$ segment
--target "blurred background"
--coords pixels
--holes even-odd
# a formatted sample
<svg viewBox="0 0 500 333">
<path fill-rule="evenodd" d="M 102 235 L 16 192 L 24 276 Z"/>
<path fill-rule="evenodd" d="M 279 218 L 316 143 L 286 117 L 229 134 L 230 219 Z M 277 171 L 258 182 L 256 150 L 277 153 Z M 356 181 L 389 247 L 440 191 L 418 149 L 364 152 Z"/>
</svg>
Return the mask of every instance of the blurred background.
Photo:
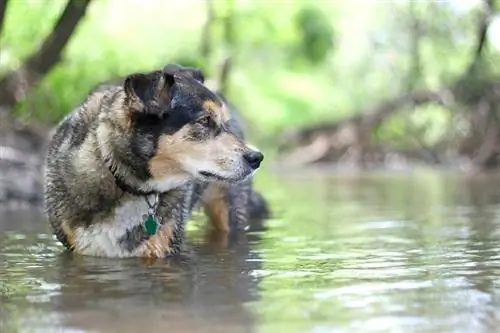
<svg viewBox="0 0 500 333">
<path fill-rule="evenodd" d="M 500 99 L 500 17 L 494 0 L 403 1 L 288 1 L 200 0 L 178 1 L 150 0 L 1 0 L 0 7 L 0 114 L 1 118 L 0 161 L 3 170 L 4 197 L 20 196 L 35 201 L 41 153 L 53 126 L 82 101 L 88 92 L 99 84 L 118 79 L 132 72 L 150 70 L 171 62 L 203 68 L 212 85 L 224 93 L 245 118 L 250 138 L 267 152 L 267 165 L 279 164 L 285 167 L 311 165 L 341 166 L 365 168 L 403 168 L 420 164 L 465 169 L 483 169 L 497 166 L 500 140 L 498 110 Z M 23 178 L 23 186 L 7 185 L 14 178 Z M 18 172 L 23 172 L 31 177 L 21 177 Z"/>
</svg>

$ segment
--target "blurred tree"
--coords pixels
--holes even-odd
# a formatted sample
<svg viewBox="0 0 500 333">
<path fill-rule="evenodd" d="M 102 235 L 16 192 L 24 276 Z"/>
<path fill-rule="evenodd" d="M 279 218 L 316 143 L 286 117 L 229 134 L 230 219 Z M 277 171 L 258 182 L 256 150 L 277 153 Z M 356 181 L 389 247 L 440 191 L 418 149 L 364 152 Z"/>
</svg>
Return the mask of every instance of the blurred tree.
<svg viewBox="0 0 500 333">
<path fill-rule="evenodd" d="M 204 23 L 200 35 L 200 45 L 198 53 L 183 54 L 175 57 L 173 61 L 185 66 L 197 67 L 203 70 L 206 77 L 212 78 L 216 89 L 224 94 L 228 91 L 229 77 L 232 66 L 232 58 L 231 54 L 237 48 L 236 43 L 236 33 L 233 22 L 235 18 L 234 1 L 216 2 L 212 0 L 206 0 L 204 3 L 206 11 Z M 220 52 L 216 52 L 217 49 L 224 49 L 226 53 L 221 55 Z"/>
<path fill-rule="evenodd" d="M 481 98 L 484 92 L 484 84 L 488 85 L 490 68 L 490 63 L 483 58 L 487 50 L 488 40 L 488 32 L 492 21 L 496 12 L 496 0 L 484 0 L 477 19 L 475 35 L 475 42 L 469 57 L 469 64 L 458 79 L 457 78 L 456 86 L 458 93 L 464 96 L 464 102 L 470 102 L 474 104 L 477 100 Z"/>
<path fill-rule="evenodd" d="M 477 29 L 476 46 L 474 50 L 471 63 L 467 71 L 469 73 L 474 70 L 474 67 L 481 61 L 484 49 L 487 47 L 487 36 L 489 27 L 494 15 L 496 11 L 496 5 L 495 0 L 485 0 L 481 9 L 480 16 L 479 14 Z"/>
<path fill-rule="evenodd" d="M 318 8 L 313 6 L 305 6 L 297 14 L 294 21 L 299 33 L 299 49 L 302 55 L 312 64 L 316 64 L 324 62 L 333 46 L 333 31 L 330 20 L 325 13 Z"/>
<path fill-rule="evenodd" d="M 80 21 L 84 16 L 91 0 L 69 0 L 65 8 L 54 27 L 51 33 L 47 36 L 38 49 L 26 58 L 20 67 L 5 74 L 0 80 L 0 106 L 11 108 L 22 99 L 24 99 L 29 90 L 47 74 L 61 59 L 61 54 L 74 32 Z M 0 7 L 0 18 L 4 17 L 7 6 L 6 0 L 2 0 Z M 0 19 L 0 25 L 3 20 Z"/>
<path fill-rule="evenodd" d="M 353 112 L 355 116 L 303 128 L 298 131 L 288 133 L 284 138 L 285 146 L 302 146 L 289 155 L 292 159 L 298 156 L 314 156 L 304 160 L 304 163 L 352 158 L 358 163 L 365 166 L 371 163 L 383 163 L 387 151 L 396 151 L 405 156 L 415 157 L 430 163 L 450 163 L 450 156 L 456 159 L 466 157 L 476 167 L 494 167 L 500 165 L 500 108 L 500 76 L 493 70 L 491 57 L 486 57 L 487 52 L 489 26 L 497 13 L 495 0 L 483 0 L 480 7 L 458 14 L 449 3 L 439 3 L 406 1 L 394 6 L 393 14 L 396 19 L 389 22 L 388 39 L 379 39 L 379 54 L 384 47 L 401 52 L 402 56 L 408 59 L 406 66 L 396 68 L 405 68 L 404 74 L 396 78 L 406 77 L 406 83 L 396 96 L 386 98 L 380 103 Z M 452 132 L 435 126 L 451 126 Z M 351 133 L 349 140 L 345 139 L 346 133 Z"/>
<path fill-rule="evenodd" d="M 1 35 L 3 26 L 5 17 L 5 15 L 8 3 L 8 0 L 0 0 L 0 37 Z"/>
<path fill-rule="evenodd" d="M 216 18 L 214 10 L 214 5 L 212 0 L 205 0 L 206 10 L 206 16 L 205 23 L 201 35 L 201 42 L 200 53 L 201 57 L 206 58 L 210 57 L 212 53 L 213 25 Z"/>
</svg>

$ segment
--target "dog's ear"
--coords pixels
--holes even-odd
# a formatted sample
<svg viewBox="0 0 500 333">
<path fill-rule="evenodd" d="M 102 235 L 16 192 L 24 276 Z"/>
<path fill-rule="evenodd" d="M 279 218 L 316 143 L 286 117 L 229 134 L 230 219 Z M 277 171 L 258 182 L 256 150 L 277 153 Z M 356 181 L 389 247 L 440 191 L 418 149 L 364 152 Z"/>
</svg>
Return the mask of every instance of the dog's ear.
<svg viewBox="0 0 500 333">
<path fill-rule="evenodd" d="M 205 82 L 205 78 L 203 72 L 199 69 L 195 68 L 187 67 L 186 70 L 192 77 L 201 83 L 203 83 Z"/>
<path fill-rule="evenodd" d="M 170 105 L 171 97 L 172 96 L 171 92 L 174 81 L 173 75 L 158 71 L 156 72 L 144 74 L 140 73 L 130 75 L 126 77 L 124 84 L 125 92 L 130 106 L 133 110 L 150 114 L 155 114 L 161 116 L 165 110 L 165 105 Z"/>
<path fill-rule="evenodd" d="M 204 74 L 203 73 L 200 69 L 191 67 L 184 67 L 177 64 L 168 64 L 163 68 L 163 72 L 167 74 L 175 75 L 179 75 L 190 76 L 199 82 L 203 84 L 205 80 Z"/>
</svg>

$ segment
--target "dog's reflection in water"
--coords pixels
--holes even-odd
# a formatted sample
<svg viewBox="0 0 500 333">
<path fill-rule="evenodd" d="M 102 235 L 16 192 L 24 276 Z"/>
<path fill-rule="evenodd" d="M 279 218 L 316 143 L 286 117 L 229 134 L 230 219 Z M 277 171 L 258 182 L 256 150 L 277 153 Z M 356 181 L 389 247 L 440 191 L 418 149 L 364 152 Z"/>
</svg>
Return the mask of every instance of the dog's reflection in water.
<svg viewBox="0 0 500 333">
<path fill-rule="evenodd" d="M 79 256 L 66 254 L 60 257 L 60 273 L 57 281 L 61 286 L 61 294 L 52 299 L 56 311 L 63 315 L 61 325 L 87 331 L 106 332 L 219 332 L 247 332 L 253 330 L 255 317 L 244 304 L 257 300 L 259 279 L 251 272 L 260 269 L 261 262 L 253 250 L 260 240 L 259 232 L 250 233 L 242 231 L 226 236 L 219 233 L 207 231 L 203 241 L 186 244 L 184 254 L 174 258 L 149 261 L 142 259 L 125 259 L 121 260 Z"/>
</svg>

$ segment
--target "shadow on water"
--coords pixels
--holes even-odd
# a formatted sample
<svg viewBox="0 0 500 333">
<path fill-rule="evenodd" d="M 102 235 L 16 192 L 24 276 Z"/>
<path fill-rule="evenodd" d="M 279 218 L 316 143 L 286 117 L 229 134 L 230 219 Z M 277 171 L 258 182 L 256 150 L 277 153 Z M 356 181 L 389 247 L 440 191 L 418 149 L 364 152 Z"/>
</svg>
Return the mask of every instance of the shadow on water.
<svg viewBox="0 0 500 333">
<path fill-rule="evenodd" d="M 191 228 L 186 252 L 180 258 L 150 263 L 138 260 L 115 260 L 63 255 L 39 212 L 5 212 L 0 215 L 0 332 L 52 332 L 60 328 L 74 332 L 163 332 L 168 329 L 177 332 L 290 332 L 297 331 L 332 332 L 495 332 L 500 322 L 499 298 L 500 252 L 500 175 L 467 176 L 450 173 L 416 171 L 409 173 L 336 174 L 298 174 L 264 175 L 259 179 L 277 217 L 269 221 L 267 230 L 242 234 L 227 244 L 212 237 L 206 237 L 202 228 Z M 193 226 L 203 225 L 198 219 Z"/>
</svg>

